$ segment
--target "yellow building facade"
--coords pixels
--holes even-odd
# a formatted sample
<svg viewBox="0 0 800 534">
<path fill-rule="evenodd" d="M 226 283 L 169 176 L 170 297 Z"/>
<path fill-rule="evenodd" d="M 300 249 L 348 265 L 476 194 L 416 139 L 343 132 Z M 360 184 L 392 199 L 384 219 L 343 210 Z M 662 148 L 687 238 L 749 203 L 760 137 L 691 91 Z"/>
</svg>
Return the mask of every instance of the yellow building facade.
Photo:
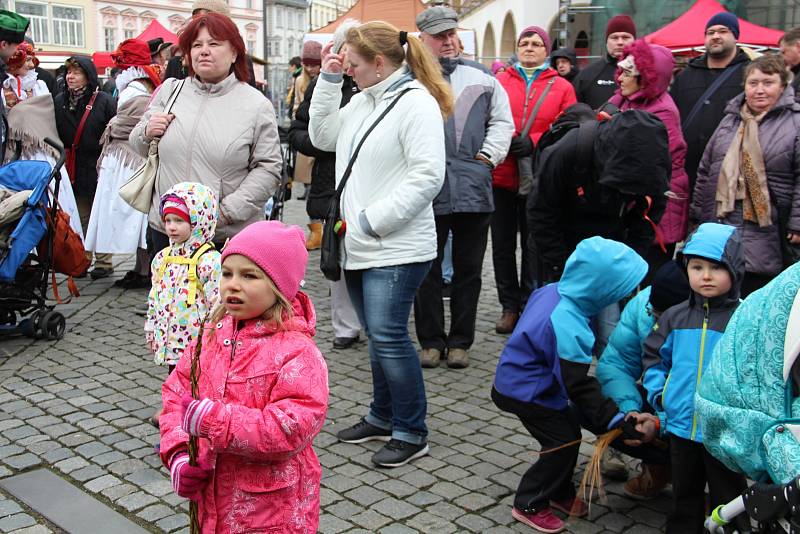
<svg viewBox="0 0 800 534">
<path fill-rule="evenodd" d="M 34 39 L 37 50 L 44 51 L 43 60 L 56 53 L 60 56 L 66 57 L 73 54 L 90 54 L 97 49 L 94 29 L 96 25 L 96 15 L 93 0 L 0 0 L 0 6 L 4 9 L 13 11 L 28 18 L 30 22 L 28 34 Z"/>
</svg>

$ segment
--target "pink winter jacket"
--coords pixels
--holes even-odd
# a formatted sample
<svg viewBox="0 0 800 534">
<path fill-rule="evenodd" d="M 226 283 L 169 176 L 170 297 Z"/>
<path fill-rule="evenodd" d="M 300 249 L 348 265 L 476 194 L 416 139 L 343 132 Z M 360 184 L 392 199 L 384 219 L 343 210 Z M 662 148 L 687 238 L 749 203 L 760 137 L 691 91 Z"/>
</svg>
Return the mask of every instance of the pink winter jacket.
<svg viewBox="0 0 800 534">
<path fill-rule="evenodd" d="M 322 427 L 326 416 L 328 397 L 327 365 L 312 338 L 315 333 L 315 312 L 309 297 L 300 291 L 293 302 L 294 316 L 284 321 L 284 329 L 276 331 L 274 323 L 253 319 L 236 325 L 228 315 L 215 325 L 208 325 L 200 357 L 199 397 L 223 403 L 224 409 L 212 411 L 202 426 L 208 429 L 208 438 L 199 438 L 199 461 L 214 468 L 212 479 L 204 491 L 199 507 L 201 529 L 204 534 L 252 532 L 287 533 L 316 533 L 319 518 L 321 467 L 311 443 Z M 160 453 L 166 467 L 174 454 L 188 448 L 188 435 L 181 430 L 182 407 L 181 396 L 190 390 L 190 372 L 195 343 L 191 343 L 162 388 L 163 406 Z"/>
<path fill-rule="evenodd" d="M 684 169 L 687 146 L 682 133 L 679 112 L 673 100 L 667 91 L 671 79 L 674 62 L 672 54 L 668 49 L 657 45 L 651 45 L 641 40 L 637 40 L 626 48 L 622 55 L 633 55 L 635 64 L 640 73 L 640 90 L 626 97 L 621 95 L 618 89 L 610 101 L 622 110 L 637 109 L 652 113 L 662 121 L 667 129 L 669 146 L 672 163 L 672 174 L 670 184 L 670 192 L 665 211 L 659 223 L 665 244 L 676 243 L 684 239 L 687 233 L 690 198 L 689 178 Z M 620 72 L 618 68 L 617 79 Z"/>
</svg>

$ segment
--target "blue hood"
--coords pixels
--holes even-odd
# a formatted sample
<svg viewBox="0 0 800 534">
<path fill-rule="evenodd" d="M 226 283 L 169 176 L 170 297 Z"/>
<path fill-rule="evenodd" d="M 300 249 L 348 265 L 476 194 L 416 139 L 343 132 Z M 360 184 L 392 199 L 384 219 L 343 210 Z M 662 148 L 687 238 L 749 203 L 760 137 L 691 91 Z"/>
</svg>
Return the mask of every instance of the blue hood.
<svg viewBox="0 0 800 534">
<path fill-rule="evenodd" d="M 643 279 L 648 269 L 647 262 L 629 247 L 619 242 L 599 237 L 593 237 L 581 241 L 568 259 L 558 286 L 559 295 L 574 302 L 586 316 L 595 316 L 600 310 L 613 303 L 621 300 L 632 292 Z"/>
<path fill-rule="evenodd" d="M 744 251 L 740 232 L 734 227 L 729 225 L 716 223 L 703 223 L 690 235 L 682 252 L 683 257 L 690 256 L 698 257 L 720 263 L 726 267 L 732 278 L 732 286 L 727 298 L 734 299 L 739 299 L 740 288 L 745 272 L 745 262 Z"/>
</svg>

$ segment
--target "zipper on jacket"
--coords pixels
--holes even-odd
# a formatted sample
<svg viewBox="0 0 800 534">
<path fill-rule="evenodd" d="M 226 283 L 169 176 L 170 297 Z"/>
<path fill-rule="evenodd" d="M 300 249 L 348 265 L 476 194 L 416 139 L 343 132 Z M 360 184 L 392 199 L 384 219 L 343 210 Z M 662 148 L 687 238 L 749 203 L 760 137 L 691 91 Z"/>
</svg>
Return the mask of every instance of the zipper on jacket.
<svg viewBox="0 0 800 534">
<path fill-rule="evenodd" d="M 702 375 L 704 357 L 705 343 L 709 317 L 709 309 L 708 300 L 704 298 L 704 303 L 703 307 L 704 311 L 704 317 L 700 343 L 700 348 L 695 388 L 694 393 L 698 391 Z M 697 429 L 697 418 L 696 409 L 693 409 L 691 436 L 691 440 L 695 441 Z"/>
<path fill-rule="evenodd" d="M 185 180 L 192 181 L 196 180 L 191 173 L 192 165 L 192 157 L 194 153 L 194 143 L 199 122 L 203 114 L 210 93 L 206 91 L 199 107 L 196 113 L 196 119 L 191 132 L 188 145 L 190 148 L 187 158 L 187 164 L 185 176 Z M 221 201 L 221 190 L 220 193 L 219 191 L 220 197 L 217 202 Z"/>
<path fill-rule="evenodd" d="M 230 361 L 233 361 L 236 349 L 238 336 L 240 329 L 239 331 L 238 321 L 234 321 L 234 335 L 231 344 L 231 348 Z"/>
</svg>

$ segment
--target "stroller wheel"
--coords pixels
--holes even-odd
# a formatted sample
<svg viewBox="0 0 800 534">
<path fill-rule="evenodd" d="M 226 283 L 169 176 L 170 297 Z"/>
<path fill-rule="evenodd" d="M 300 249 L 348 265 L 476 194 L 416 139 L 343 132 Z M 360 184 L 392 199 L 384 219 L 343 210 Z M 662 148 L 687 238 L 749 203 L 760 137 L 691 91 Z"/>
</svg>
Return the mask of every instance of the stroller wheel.
<svg viewBox="0 0 800 534">
<path fill-rule="evenodd" d="M 63 338 L 66 329 L 65 324 L 65 317 L 59 312 L 51 311 L 46 314 L 42 321 L 42 332 L 48 340 L 58 340 Z"/>
<path fill-rule="evenodd" d="M 43 310 L 35 310 L 26 318 L 20 321 L 20 330 L 24 336 L 36 339 L 41 338 L 40 332 L 42 315 Z"/>
</svg>

